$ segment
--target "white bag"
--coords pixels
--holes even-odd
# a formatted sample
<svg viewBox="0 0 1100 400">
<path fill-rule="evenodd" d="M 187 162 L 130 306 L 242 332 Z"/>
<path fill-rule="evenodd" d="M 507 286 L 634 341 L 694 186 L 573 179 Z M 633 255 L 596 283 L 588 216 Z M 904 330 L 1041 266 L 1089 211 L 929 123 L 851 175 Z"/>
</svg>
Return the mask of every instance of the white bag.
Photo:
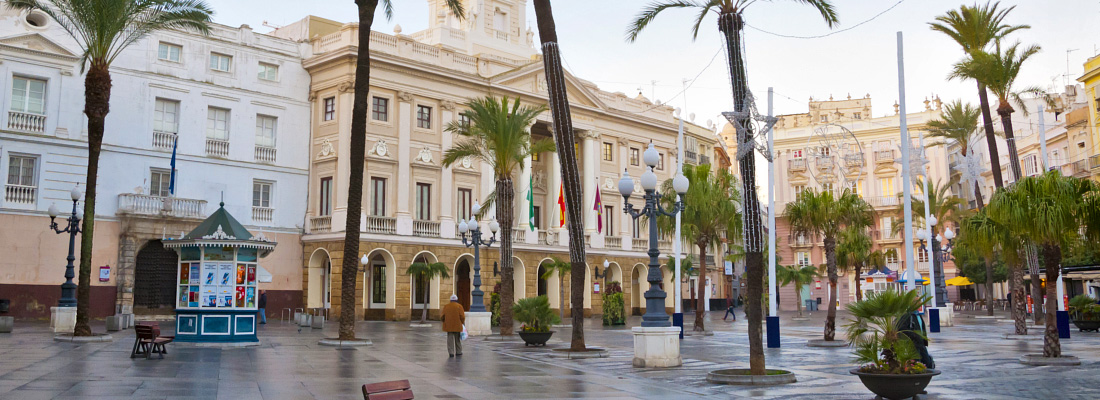
<svg viewBox="0 0 1100 400">
<path fill-rule="evenodd" d="M 464 324 L 460 335 L 460 339 L 463 341 L 467 340 L 468 336 L 468 333 L 466 328 Z"/>
</svg>

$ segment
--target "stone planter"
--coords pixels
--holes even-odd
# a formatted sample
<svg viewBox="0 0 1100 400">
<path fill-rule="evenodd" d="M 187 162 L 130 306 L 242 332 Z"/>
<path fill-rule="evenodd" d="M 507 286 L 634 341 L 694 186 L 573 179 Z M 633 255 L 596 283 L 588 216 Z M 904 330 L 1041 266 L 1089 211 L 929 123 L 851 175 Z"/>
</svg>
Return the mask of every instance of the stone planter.
<svg viewBox="0 0 1100 400">
<path fill-rule="evenodd" d="M 1075 326 L 1082 332 L 1086 331 L 1090 331 L 1095 332 L 1100 331 L 1100 320 L 1083 320 L 1073 319 L 1072 321 Z"/>
<path fill-rule="evenodd" d="M 520 331 L 519 335 L 523 340 L 525 342 L 525 346 L 545 346 L 546 342 L 550 339 L 554 331 L 542 332 L 526 332 Z"/>
<path fill-rule="evenodd" d="M 711 383 L 721 384 L 740 385 L 766 386 L 793 383 L 797 381 L 796 376 L 789 371 L 784 370 L 766 369 L 767 375 L 750 375 L 748 369 L 722 369 L 708 372 L 706 380 Z"/>
<path fill-rule="evenodd" d="M 940 374 L 940 370 L 930 369 L 925 374 L 887 374 L 867 373 L 861 372 L 857 368 L 850 371 L 851 374 L 859 376 L 862 382 L 868 390 L 885 399 L 894 400 L 907 399 L 911 398 L 918 399 L 917 395 L 925 389 L 933 377 Z"/>
<path fill-rule="evenodd" d="M 112 332 L 121 330 L 122 326 L 122 317 L 115 315 L 117 316 L 106 316 L 106 331 Z"/>
<path fill-rule="evenodd" d="M 8 316 L 0 316 L 0 333 L 11 333 L 13 329 L 14 323 L 14 317 Z"/>
</svg>

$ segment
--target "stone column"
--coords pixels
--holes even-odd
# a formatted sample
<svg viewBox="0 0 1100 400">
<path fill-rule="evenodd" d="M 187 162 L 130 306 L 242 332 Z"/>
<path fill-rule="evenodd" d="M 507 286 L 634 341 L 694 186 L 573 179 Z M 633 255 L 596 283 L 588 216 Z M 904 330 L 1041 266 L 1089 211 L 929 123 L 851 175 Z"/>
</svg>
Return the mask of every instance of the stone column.
<svg viewBox="0 0 1100 400">
<path fill-rule="evenodd" d="M 133 235 L 125 234 L 120 237 L 119 244 L 119 257 L 115 276 L 117 289 L 116 304 L 116 315 L 124 315 L 127 322 L 132 321 L 134 298 L 133 299 L 134 279 L 136 267 L 137 240 Z"/>
<path fill-rule="evenodd" d="M 545 201 L 545 209 L 548 210 L 544 214 L 546 220 L 544 221 L 545 229 L 549 232 L 554 233 L 563 231 L 560 226 L 560 208 L 558 201 L 562 183 L 562 174 L 561 165 L 556 152 L 544 154 L 547 158 L 549 166 L 547 185 L 547 195 Z M 557 244 L 562 243 L 559 238 Z"/>
<path fill-rule="evenodd" d="M 524 231 L 526 236 L 537 236 L 534 232 L 530 230 L 530 205 L 527 199 L 528 193 L 532 190 L 531 186 L 531 182 L 533 171 L 533 161 L 531 155 L 524 158 L 523 164 L 518 181 L 514 182 L 515 196 L 515 208 L 517 216 L 513 229 L 519 229 Z"/>
<path fill-rule="evenodd" d="M 622 239 L 622 249 L 629 249 L 631 244 L 631 233 L 632 219 L 623 212 L 625 204 L 621 202 L 619 208 L 617 206 L 615 219 L 619 222 L 618 236 Z M 616 183 L 616 187 L 611 193 L 618 199 L 622 199 L 617 189 L 617 182 L 629 165 L 630 150 L 629 141 L 625 139 L 619 139 L 618 143 L 621 149 L 620 154 L 619 167 L 612 181 Z"/>
<path fill-rule="evenodd" d="M 334 206 L 331 218 L 331 232 L 344 232 L 348 213 L 347 205 L 351 166 L 350 161 L 350 140 L 351 134 L 350 130 L 353 105 L 353 99 L 352 86 L 350 82 L 345 82 L 340 85 L 336 96 L 338 139 L 336 148 L 337 156 L 337 163 L 333 193 Z"/>
<path fill-rule="evenodd" d="M 396 234 L 401 235 L 413 235 L 413 217 L 411 213 L 411 201 L 410 196 L 412 187 L 410 162 L 412 155 L 410 154 L 412 123 L 415 117 L 412 107 L 413 96 L 407 92 L 402 91 L 397 93 L 398 101 L 398 149 L 396 153 L 398 161 L 397 179 L 393 183 L 397 191 Z"/>
<path fill-rule="evenodd" d="M 583 196 L 582 211 L 585 217 L 585 232 L 592 235 L 596 230 L 596 214 L 593 208 L 595 197 L 595 189 L 598 172 L 599 162 L 600 164 L 598 146 L 599 133 L 592 131 L 580 131 L 583 138 L 582 147 L 583 160 L 582 183 L 582 190 Z"/>
<path fill-rule="evenodd" d="M 453 169 L 449 166 L 443 166 L 442 170 L 440 188 L 440 236 L 443 238 L 456 238 L 454 213 L 455 205 L 455 197 Z M 441 104 L 441 124 L 442 122 L 441 151 L 445 152 L 453 146 L 453 137 L 452 133 L 445 129 L 447 124 L 456 120 L 457 116 L 454 102 L 445 99 Z M 442 153 L 439 158 L 442 165 Z"/>
</svg>

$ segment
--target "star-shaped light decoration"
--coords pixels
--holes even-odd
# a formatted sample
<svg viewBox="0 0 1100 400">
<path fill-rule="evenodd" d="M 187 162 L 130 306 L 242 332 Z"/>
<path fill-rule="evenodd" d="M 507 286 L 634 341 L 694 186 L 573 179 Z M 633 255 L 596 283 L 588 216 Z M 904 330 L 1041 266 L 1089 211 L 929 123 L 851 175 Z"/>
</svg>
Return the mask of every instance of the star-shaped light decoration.
<svg viewBox="0 0 1100 400">
<path fill-rule="evenodd" d="M 930 163 L 925 154 L 925 149 L 920 146 L 910 146 L 909 153 L 909 170 L 911 178 L 915 179 L 926 173 L 926 166 Z M 895 162 L 899 164 L 903 164 L 904 160 L 900 154 L 899 157 L 895 158 Z M 901 153 L 902 148 L 899 143 L 899 154 Z"/>
<path fill-rule="evenodd" d="M 986 170 L 982 162 L 981 157 L 976 154 L 974 148 L 969 148 L 966 155 L 962 156 L 960 164 L 956 167 L 961 174 L 961 179 L 963 183 L 971 184 L 974 182 L 981 182 L 982 175 Z"/>
</svg>

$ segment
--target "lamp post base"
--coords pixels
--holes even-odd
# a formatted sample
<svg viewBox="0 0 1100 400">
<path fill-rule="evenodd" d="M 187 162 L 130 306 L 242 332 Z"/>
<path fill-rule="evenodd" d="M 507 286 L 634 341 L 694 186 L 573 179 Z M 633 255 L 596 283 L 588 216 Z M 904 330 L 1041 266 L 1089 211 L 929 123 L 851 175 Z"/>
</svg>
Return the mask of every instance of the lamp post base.
<svg viewBox="0 0 1100 400">
<path fill-rule="evenodd" d="M 468 335 L 473 336 L 487 336 L 492 334 L 491 327 L 491 312 L 476 312 L 472 311 L 466 313 L 466 327 Z"/>
<path fill-rule="evenodd" d="M 76 307 L 51 307 L 50 329 L 55 333 L 73 333 L 75 328 L 77 309 Z"/>
<path fill-rule="evenodd" d="M 634 351 L 633 366 L 641 368 L 652 368 L 675 367 L 681 366 L 683 362 L 680 353 L 679 327 L 673 326 L 669 327 L 632 327 L 634 338 Z"/>
</svg>

